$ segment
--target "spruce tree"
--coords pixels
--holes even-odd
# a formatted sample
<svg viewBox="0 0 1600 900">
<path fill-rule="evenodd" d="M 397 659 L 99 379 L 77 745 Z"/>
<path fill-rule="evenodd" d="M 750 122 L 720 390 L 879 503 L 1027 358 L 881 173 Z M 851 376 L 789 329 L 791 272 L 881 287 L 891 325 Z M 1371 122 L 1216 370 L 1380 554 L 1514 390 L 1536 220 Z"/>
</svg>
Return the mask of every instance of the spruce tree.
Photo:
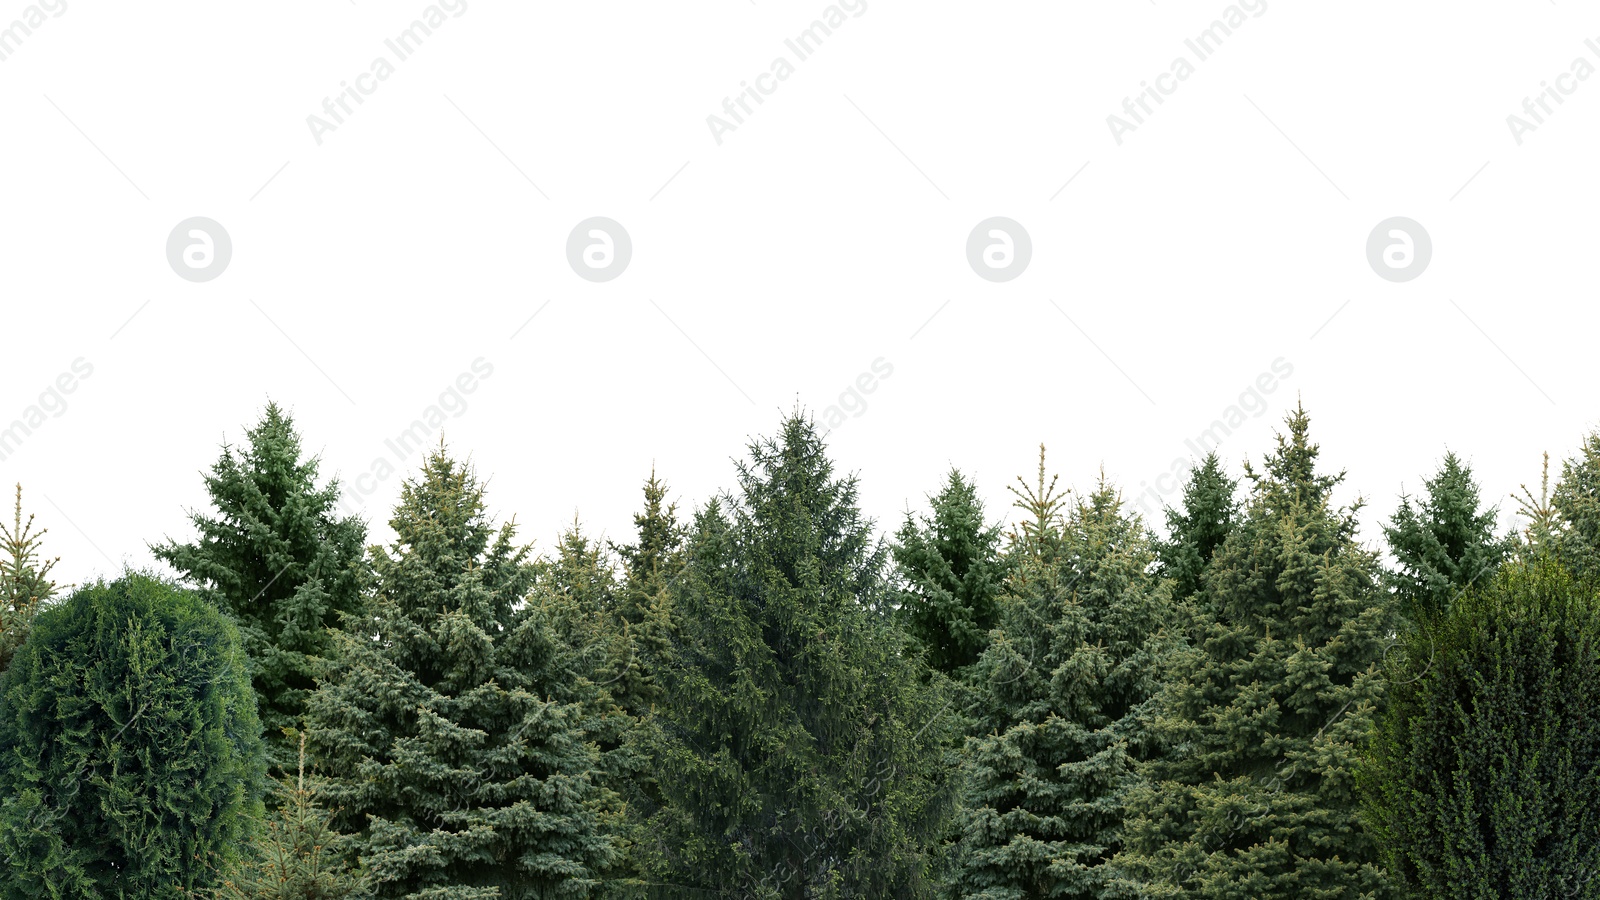
<svg viewBox="0 0 1600 900">
<path fill-rule="evenodd" d="M 298 726 L 315 683 L 316 666 L 334 648 L 329 629 L 338 626 L 342 615 L 358 611 L 364 575 L 362 549 L 366 529 L 360 520 L 335 515 L 339 489 L 336 481 L 317 487 L 318 460 L 305 458 L 291 417 L 269 402 L 261 420 L 247 432 L 248 445 L 238 449 L 226 446 L 204 481 L 214 513 L 192 512 L 190 517 L 199 535 L 194 543 L 179 544 L 169 540 L 151 548 L 155 556 L 173 566 L 210 601 L 237 620 L 249 659 L 270 757 L 276 768 L 293 770 L 296 740 L 284 731 Z"/>
<path fill-rule="evenodd" d="M 128 573 L 115 581 L 90 584 L 38 615 L 29 637 L 0 684 L 0 898 L 185 898 L 214 889 L 260 817 L 265 772 L 254 698 L 235 627 L 225 616 L 193 594 L 148 576 Z"/>
<path fill-rule="evenodd" d="M 1000 553 L 1000 528 L 986 523 L 975 485 L 952 468 L 943 489 L 931 498 L 932 516 L 919 519 L 908 512 L 892 551 L 902 583 L 898 612 L 904 617 L 906 630 L 917 641 L 931 667 L 952 676 L 975 663 L 988 644 L 988 634 L 999 619 L 998 597 L 1005 577 L 1005 563 Z"/>
<path fill-rule="evenodd" d="M 1550 505 L 1560 515 L 1563 526 L 1557 552 L 1563 563 L 1578 580 L 1600 585 L 1600 433 L 1591 433 L 1585 439 L 1577 455 L 1563 462 L 1561 477 L 1550 498 Z"/>
<path fill-rule="evenodd" d="M 13 523 L 9 526 L 0 520 L 0 673 L 8 668 L 12 657 L 25 641 L 37 611 L 55 597 L 56 585 L 48 576 L 59 559 L 44 559 L 40 553 L 41 542 L 49 529 L 33 530 L 34 517 L 30 514 L 24 522 L 22 514 L 22 488 L 17 484 Z"/>
<path fill-rule="evenodd" d="M 1132 889 L 1151 897 L 1252 898 L 1259 900 L 1392 898 L 1373 838 L 1354 821 L 1358 801 L 1352 778 L 1381 699 L 1380 661 L 1398 620 L 1380 583 L 1377 559 L 1355 542 L 1357 508 L 1332 507 L 1331 492 L 1344 476 L 1319 475 L 1306 412 L 1297 407 L 1260 473 L 1246 466 L 1251 489 L 1240 523 L 1213 558 L 1190 628 L 1189 650 L 1176 657 L 1153 732 L 1163 747 L 1129 798 L 1124 852 L 1117 862 Z"/>
<path fill-rule="evenodd" d="M 1400 506 L 1383 530 L 1398 568 L 1388 578 L 1403 613 L 1418 622 L 1445 612 L 1453 598 L 1479 579 L 1488 579 L 1511 552 L 1510 540 L 1495 535 L 1497 509 L 1481 507 L 1480 492 L 1469 467 L 1453 453 L 1447 453 L 1435 475 L 1424 482 L 1426 496 L 1416 501 L 1402 494 Z"/>
<path fill-rule="evenodd" d="M 306 768 L 305 735 L 300 732 L 296 775 L 285 775 L 278 786 L 279 806 L 257 834 L 251 857 L 242 860 L 235 874 L 225 881 L 218 900 L 359 900 L 370 895 L 365 874 L 351 867 L 348 851 L 349 838 L 332 830 L 333 814 L 321 808 L 314 780 L 308 781 Z"/>
<path fill-rule="evenodd" d="M 1600 899 L 1600 605 L 1592 588 L 1580 588 L 1556 562 L 1544 558 L 1525 566 L 1510 566 L 1461 597 L 1431 628 L 1409 635 L 1404 654 L 1393 654 L 1388 703 L 1363 781 L 1368 786 L 1370 819 L 1383 843 L 1395 881 L 1417 900 Z"/>
<path fill-rule="evenodd" d="M 614 855 L 609 837 L 600 831 L 594 809 L 596 753 L 587 743 L 583 706 L 567 698 L 576 691 L 570 650 L 560 641 L 543 607 L 522 603 L 535 573 L 509 522 L 496 529 L 485 512 L 482 488 L 472 472 L 440 450 L 428 457 L 421 474 L 405 483 L 391 523 L 397 538 L 388 550 L 373 547 L 374 591 L 368 614 L 339 635 L 340 650 L 309 704 L 310 743 L 325 772 L 327 805 L 338 810 L 334 824 L 352 840 L 378 897 L 447 900 L 586 896 Z"/>
<path fill-rule="evenodd" d="M 752 442 L 749 461 L 738 464 L 739 493 L 713 502 L 697 514 L 673 600 L 679 631 L 672 660 L 661 671 L 664 699 L 657 707 L 656 773 L 668 804 L 651 822 L 653 879 L 664 897 L 707 892 L 759 897 L 925 897 L 933 845 L 944 824 L 942 772 L 930 763 L 947 727 L 940 696 L 926 683 L 893 619 L 878 612 L 888 604 L 887 554 L 857 507 L 855 478 L 837 478 L 812 421 L 797 414 L 786 419 L 779 437 Z"/>
<path fill-rule="evenodd" d="M 1552 504 L 1549 479 L 1549 452 L 1542 454 L 1541 491 L 1536 497 L 1525 483 L 1520 486 L 1520 495 L 1515 496 L 1519 513 L 1528 519 L 1528 523 L 1518 537 L 1514 551 L 1518 559 L 1525 562 L 1541 557 L 1558 554 L 1562 528 L 1561 514 Z"/>
<path fill-rule="evenodd" d="M 1102 479 L 1096 490 L 1073 506 L 1059 538 L 1060 553 L 1012 582 L 997 640 L 976 667 L 975 680 L 982 698 L 974 712 L 978 736 L 967 741 L 964 798 L 952 896 L 995 900 L 1034 898 L 1104 898 L 1122 895 L 1115 872 L 1106 864 L 1119 849 L 1125 797 L 1138 780 L 1134 763 L 1150 754 L 1152 706 L 1167 665 L 1179 641 L 1170 583 L 1152 574 L 1156 558 L 1150 537 L 1139 518 L 1127 513 L 1117 492 Z"/>
<path fill-rule="evenodd" d="M 1194 596 L 1202 588 L 1204 571 L 1233 528 L 1238 514 L 1237 481 L 1228 477 L 1217 454 L 1209 453 L 1198 467 L 1192 469 L 1184 486 L 1181 508 L 1167 508 L 1166 513 L 1167 537 L 1156 544 L 1160 573 L 1173 581 L 1174 595 L 1179 599 Z"/>
</svg>

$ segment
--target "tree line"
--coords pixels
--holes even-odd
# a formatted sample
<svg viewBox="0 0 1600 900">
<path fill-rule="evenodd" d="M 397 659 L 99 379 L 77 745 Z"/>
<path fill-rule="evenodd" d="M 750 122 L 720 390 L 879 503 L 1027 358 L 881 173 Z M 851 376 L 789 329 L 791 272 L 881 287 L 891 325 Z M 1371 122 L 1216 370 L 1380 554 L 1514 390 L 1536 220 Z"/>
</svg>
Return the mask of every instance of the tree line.
<svg viewBox="0 0 1600 900">
<path fill-rule="evenodd" d="M 1012 485 L 1017 524 L 993 522 L 972 480 L 956 469 L 887 536 L 860 512 L 855 477 L 837 472 L 813 420 L 796 411 L 736 460 L 732 487 L 684 511 L 652 472 L 628 541 L 603 541 L 574 524 L 542 554 L 489 512 L 480 475 L 441 444 L 403 484 L 388 546 L 367 545 L 366 522 L 338 513 L 339 482 L 322 478 L 287 412 L 273 405 L 203 476 L 210 507 L 190 512 L 191 534 L 150 545 L 169 572 L 131 571 L 60 591 L 20 490 L 0 545 L 0 898 L 550 898 L 1321 898 L 1600 898 L 1600 434 L 1516 500 L 1527 527 L 1503 534 L 1466 461 L 1451 453 L 1382 527 L 1383 553 L 1358 541 L 1357 512 L 1333 498 L 1346 475 L 1324 471 L 1303 408 L 1288 414 L 1273 450 L 1234 473 L 1214 454 L 1198 461 L 1162 523 L 1143 522 L 1104 475 L 1084 491 L 1061 487 L 1040 447 L 1038 471 Z"/>
</svg>

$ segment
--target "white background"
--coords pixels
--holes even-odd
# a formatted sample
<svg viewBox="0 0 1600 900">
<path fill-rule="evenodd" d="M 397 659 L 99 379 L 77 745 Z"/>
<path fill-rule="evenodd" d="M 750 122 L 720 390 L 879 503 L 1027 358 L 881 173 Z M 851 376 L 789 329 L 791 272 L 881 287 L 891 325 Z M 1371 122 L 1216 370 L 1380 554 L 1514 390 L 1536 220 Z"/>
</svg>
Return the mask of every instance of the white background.
<svg viewBox="0 0 1600 900">
<path fill-rule="evenodd" d="M 1266 410 L 1222 445 L 1232 470 L 1263 453 L 1298 394 L 1330 468 L 1350 470 L 1343 501 L 1366 496 L 1364 540 L 1449 447 L 1469 456 L 1491 499 L 1538 480 L 1540 452 L 1566 457 L 1600 416 L 1594 373 L 1599 76 L 1582 83 L 1519 147 L 1505 118 L 1600 41 L 1600 13 L 1573 2 L 1292 4 L 1270 0 L 1119 146 L 1105 121 L 1226 9 L 1223 2 L 915 4 L 868 0 L 737 129 L 715 142 L 706 121 L 826 9 L 822 2 L 504 4 L 470 0 L 319 146 L 305 121 L 425 9 L 425 2 L 123 3 L 70 0 L 0 62 L 0 427 L 17 417 L 79 356 L 94 367 L 67 404 L 0 463 L 0 480 L 22 482 L 66 583 L 151 562 L 147 541 L 191 536 L 183 510 L 205 504 L 200 475 L 272 398 L 290 409 L 325 471 L 351 483 L 478 356 L 494 369 L 443 436 L 489 479 L 491 506 L 544 548 L 578 514 L 589 531 L 624 540 L 652 463 L 686 508 L 733 484 L 732 458 L 797 405 L 821 414 L 880 356 L 894 371 L 829 441 L 841 469 L 859 472 L 865 510 L 889 529 L 956 465 L 976 476 L 993 516 L 1011 518 L 1005 484 L 1033 471 L 1041 440 L 1065 483 L 1088 488 L 1100 469 L 1136 495 L 1279 356 L 1294 367 Z M 999 285 L 977 278 L 964 256 L 968 232 L 987 216 L 1011 216 L 1032 234 L 1033 262 L 1019 278 Z M 1368 232 L 1391 215 L 1415 218 L 1432 234 L 1433 262 L 1420 278 L 1400 285 L 1377 278 L 1364 256 Z M 621 221 L 635 245 L 629 269 L 607 284 L 578 279 L 564 257 L 573 225 L 597 214 Z M 191 215 L 215 218 L 232 234 L 233 261 L 217 280 L 180 280 L 164 256 L 168 232 Z M 401 477 L 354 501 L 382 541 Z M 0 0 L 0 29 L 28 5 Z"/>
</svg>

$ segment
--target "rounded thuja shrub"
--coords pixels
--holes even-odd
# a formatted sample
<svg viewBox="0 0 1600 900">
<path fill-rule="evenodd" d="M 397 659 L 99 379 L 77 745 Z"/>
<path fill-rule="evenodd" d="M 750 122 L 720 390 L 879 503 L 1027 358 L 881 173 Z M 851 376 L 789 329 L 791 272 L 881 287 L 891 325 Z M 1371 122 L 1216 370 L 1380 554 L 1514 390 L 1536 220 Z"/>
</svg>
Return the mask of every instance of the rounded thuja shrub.
<svg viewBox="0 0 1600 900">
<path fill-rule="evenodd" d="M 0 898 L 171 898 L 192 896 L 216 886 L 260 817 L 265 774 L 255 699 L 235 628 L 227 618 L 193 594 L 146 575 L 130 573 L 117 580 L 84 586 L 63 603 L 40 614 L 0 685 Z"/>
</svg>

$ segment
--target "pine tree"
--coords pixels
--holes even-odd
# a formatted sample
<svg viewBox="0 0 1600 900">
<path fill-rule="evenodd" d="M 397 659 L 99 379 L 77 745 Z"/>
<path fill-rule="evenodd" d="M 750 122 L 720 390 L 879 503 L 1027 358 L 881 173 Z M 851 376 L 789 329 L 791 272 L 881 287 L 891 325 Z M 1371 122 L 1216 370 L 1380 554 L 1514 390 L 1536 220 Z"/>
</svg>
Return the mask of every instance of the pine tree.
<svg viewBox="0 0 1600 900">
<path fill-rule="evenodd" d="M 264 765 L 254 700 L 236 630 L 227 618 L 193 594 L 142 574 L 127 574 L 115 581 L 90 584 L 38 615 L 28 640 L 0 680 L 0 856 L 5 862 L 0 898 L 180 898 L 214 889 L 261 814 Z"/>
<path fill-rule="evenodd" d="M 151 548 L 156 557 L 172 565 L 209 600 L 237 620 L 248 656 L 271 761 L 276 768 L 293 769 L 296 741 L 285 729 L 295 729 L 303 715 L 319 661 L 334 650 L 329 629 L 359 609 L 364 571 L 362 548 L 366 528 L 357 518 L 340 518 L 334 512 L 339 490 L 336 481 L 317 488 L 318 460 L 303 458 L 300 440 L 291 417 L 269 402 L 261 421 L 247 432 L 248 445 L 238 450 L 226 446 L 204 482 L 216 515 L 193 512 L 190 517 L 199 535 L 195 543 L 179 544 L 169 540 Z"/>
<path fill-rule="evenodd" d="M 1586 437 L 1577 455 L 1563 463 L 1561 477 L 1550 497 L 1550 506 L 1560 515 L 1563 526 L 1559 543 L 1558 555 L 1574 577 L 1582 581 L 1600 585 L 1600 431 Z"/>
<path fill-rule="evenodd" d="M 56 585 L 48 576 L 59 559 L 45 559 L 39 554 L 42 541 L 48 529 L 33 532 L 34 517 L 30 514 L 25 522 L 22 515 L 21 487 L 17 484 L 13 524 L 9 526 L 0 520 L 0 673 L 7 669 L 13 656 L 26 640 L 34 618 L 42 605 L 49 603 L 56 596 Z"/>
<path fill-rule="evenodd" d="M 1384 845 L 1394 879 L 1418 900 L 1533 900 L 1537 898 L 1600 899 L 1600 608 L 1591 589 L 1581 588 L 1552 560 L 1542 559 L 1525 566 L 1510 566 L 1461 597 L 1429 630 L 1409 635 L 1404 654 L 1394 654 L 1388 703 L 1363 781 L 1369 790 L 1369 816 Z"/>
<path fill-rule="evenodd" d="M 988 644 L 988 634 L 999 619 L 998 595 L 1004 582 L 1006 564 L 1000 553 L 1000 528 L 984 523 L 984 509 L 973 484 L 952 468 L 943 489 L 931 498 L 932 516 L 919 520 L 908 513 L 892 550 L 903 585 L 899 608 L 907 630 L 921 647 L 930 666 L 950 676 L 974 664 Z"/>
<path fill-rule="evenodd" d="M 1238 482 L 1227 476 L 1217 455 L 1211 452 L 1190 474 L 1183 490 L 1182 507 L 1166 509 L 1167 538 L 1156 543 L 1160 573 L 1173 581 L 1174 596 L 1180 599 L 1194 596 L 1202 590 L 1204 571 L 1235 526 L 1238 510 L 1236 495 Z"/>
<path fill-rule="evenodd" d="M 1190 650 L 1176 657 L 1153 732 L 1168 752 L 1155 757 L 1129 798 L 1124 852 L 1116 863 L 1137 890 L 1150 897 L 1254 898 L 1258 900 L 1392 898 L 1372 837 L 1357 825 L 1353 773 L 1381 699 L 1380 661 L 1397 621 L 1391 601 L 1379 585 L 1377 559 L 1354 542 L 1357 508 L 1332 508 L 1330 492 L 1344 477 L 1318 474 L 1305 411 L 1297 407 L 1260 473 L 1247 466 L 1250 494 L 1240 523 L 1213 558 L 1190 630 Z"/>
<path fill-rule="evenodd" d="M 1125 796 L 1137 782 L 1134 763 L 1152 751 L 1149 721 L 1164 671 L 1179 641 L 1169 583 L 1151 574 L 1156 559 L 1150 536 L 1137 517 L 1125 513 L 1121 497 L 1103 479 L 1094 492 L 1074 505 L 1059 538 L 1060 555 L 1027 577 L 1013 580 L 998 638 L 975 668 L 981 700 L 975 713 L 978 736 L 967 741 L 964 801 L 952 896 L 1004 900 L 1031 898 L 1104 898 L 1123 895 L 1108 861 L 1119 849 Z"/>
<path fill-rule="evenodd" d="M 429 456 L 419 477 L 406 481 L 391 523 L 397 538 L 388 550 L 373 547 L 374 591 L 368 620 L 354 622 L 339 636 L 340 650 L 309 704 L 308 736 L 325 774 L 327 803 L 338 810 L 335 827 L 350 835 L 379 897 L 445 900 L 586 896 L 615 855 L 609 837 L 601 832 L 594 809 L 596 753 L 586 742 L 584 707 L 569 698 L 577 691 L 571 656 L 541 606 L 522 603 L 534 575 L 526 547 L 515 546 L 513 523 L 496 529 L 486 515 L 482 490 L 472 471 L 450 459 L 442 448 Z"/>
<path fill-rule="evenodd" d="M 1469 467 L 1453 453 L 1447 453 L 1436 475 L 1424 482 L 1426 496 L 1415 503 L 1406 494 L 1384 532 L 1398 569 L 1387 577 L 1399 602 L 1401 612 L 1417 622 L 1444 613 L 1454 598 L 1476 581 L 1490 577 L 1512 550 L 1509 540 L 1495 535 L 1497 509 L 1482 509 L 1479 489 Z"/>
<path fill-rule="evenodd" d="M 797 414 L 785 420 L 780 437 L 752 443 L 749 461 L 738 465 L 740 492 L 711 503 L 695 517 L 684 570 L 673 586 L 679 633 L 673 658 L 663 670 L 655 769 L 669 805 L 651 821 L 653 878 L 664 897 L 709 892 L 758 897 L 925 897 L 934 839 L 943 832 L 942 772 L 927 763 L 946 739 L 941 697 L 924 681 L 892 619 L 879 614 L 888 601 L 887 554 L 856 506 L 856 480 L 836 477 L 812 421 Z"/>
<path fill-rule="evenodd" d="M 370 895 L 366 875 L 351 868 L 348 856 L 349 839 L 332 829 L 333 814 L 320 808 L 314 783 L 307 780 L 304 732 L 299 737 L 296 776 L 284 776 L 279 786 L 280 803 L 274 815 L 267 820 L 257 839 L 253 857 L 242 862 L 237 873 L 225 882 L 217 896 L 226 900 L 359 900 Z"/>
</svg>

